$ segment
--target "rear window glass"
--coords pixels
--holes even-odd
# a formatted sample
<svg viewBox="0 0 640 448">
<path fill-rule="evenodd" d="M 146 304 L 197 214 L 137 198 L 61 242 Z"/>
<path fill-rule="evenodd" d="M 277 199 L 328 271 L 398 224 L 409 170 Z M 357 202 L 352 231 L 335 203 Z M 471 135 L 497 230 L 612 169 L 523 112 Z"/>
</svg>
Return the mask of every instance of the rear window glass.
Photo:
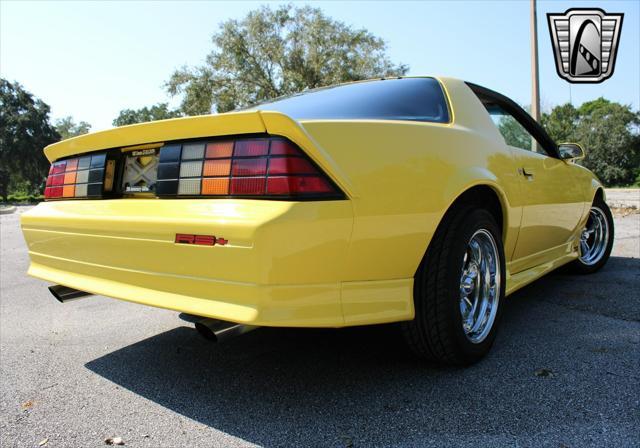
<svg viewBox="0 0 640 448">
<path fill-rule="evenodd" d="M 403 78 L 362 82 L 325 88 L 317 89 L 254 106 L 250 110 L 268 110 L 281 112 L 295 119 L 365 119 L 404 120 L 448 123 L 449 115 L 446 101 L 439 82 L 432 78 Z"/>
</svg>

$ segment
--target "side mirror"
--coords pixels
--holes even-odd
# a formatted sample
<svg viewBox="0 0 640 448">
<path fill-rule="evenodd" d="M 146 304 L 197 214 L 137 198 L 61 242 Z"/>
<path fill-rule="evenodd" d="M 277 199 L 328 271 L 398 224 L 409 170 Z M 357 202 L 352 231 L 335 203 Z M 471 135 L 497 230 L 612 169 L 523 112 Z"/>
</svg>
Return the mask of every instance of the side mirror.
<svg viewBox="0 0 640 448">
<path fill-rule="evenodd" d="M 559 155 L 562 160 L 573 161 L 579 160 L 585 158 L 585 153 L 583 148 L 579 144 L 573 143 L 562 143 L 558 145 L 558 151 Z"/>
</svg>

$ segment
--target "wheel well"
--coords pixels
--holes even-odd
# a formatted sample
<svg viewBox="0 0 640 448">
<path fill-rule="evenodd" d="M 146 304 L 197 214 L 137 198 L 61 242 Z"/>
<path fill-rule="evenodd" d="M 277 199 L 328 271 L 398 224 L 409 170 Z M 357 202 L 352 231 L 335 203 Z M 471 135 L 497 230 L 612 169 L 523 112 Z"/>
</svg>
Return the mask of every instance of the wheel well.
<svg viewBox="0 0 640 448">
<path fill-rule="evenodd" d="M 595 202 L 597 200 L 604 201 L 604 192 L 602 188 L 598 188 L 595 193 L 593 201 Z"/>
<path fill-rule="evenodd" d="M 451 206 L 450 209 L 457 205 L 464 203 L 469 204 L 479 205 L 491 213 L 504 235 L 504 215 L 501 202 L 497 192 L 492 188 L 486 185 L 478 185 L 467 190 L 458 197 Z"/>
<path fill-rule="evenodd" d="M 458 196 L 449 207 L 440 221 L 432 239 L 423 258 L 423 262 L 432 244 L 434 244 L 435 236 L 444 229 L 449 222 L 452 214 L 458 207 L 466 205 L 479 205 L 484 209 L 491 213 L 495 220 L 498 227 L 502 232 L 502 240 L 504 244 L 506 229 L 504 218 L 503 208 L 498 194 L 494 189 L 487 185 L 478 185 L 468 189 Z"/>
</svg>

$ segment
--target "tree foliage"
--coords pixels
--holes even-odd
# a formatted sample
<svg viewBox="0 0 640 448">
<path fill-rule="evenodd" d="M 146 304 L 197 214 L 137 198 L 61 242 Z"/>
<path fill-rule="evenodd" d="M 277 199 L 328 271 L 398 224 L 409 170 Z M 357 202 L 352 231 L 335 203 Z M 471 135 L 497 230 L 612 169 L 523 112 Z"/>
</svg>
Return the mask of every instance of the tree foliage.
<svg viewBox="0 0 640 448">
<path fill-rule="evenodd" d="M 640 174 L 640 112 L 634 112 L 629 105 L 624 105 L 607 100 L 603 98 L 584 103 L 577 109 L 569 104 L 555 107 L 550 114 L 543 114 L 543 124 L 553 139 L 559 142 L 575 142 L 581 144 L 585 149 L 586 157 L 582 163 L 586 167 L 592 170 L 607 186 L 626 185 L 633 183 Z"/>
<path fill-rule="evenodd" d="M 89 132 L 91 128 L 90 124 L 84 121 L 80 121 L 79 123 L 75 123 L 71 116 L 68 116 L 61 119 L 56 120 L 55 125 L 56 130 L 63 140 L 85 134 Z"/>
<path fill-rule="evenodd" d="M 229 20 L 221 24 L 221 30 L 213 35 L 212 39 L 214 47 L 203 66 L 181 68 L 173 74 L 167 84 L 168 92 L 173 95 L 182 95 L 182 111 L 188 115 L 207 114 L 214 110 L 223 112 L 304 90 L 338 83 L 378 77 L 404 75 L 408 69 L 407 65 L 394 65 L 386 54 L 386 42 L 364 29 L 357 29 L 325 16 L 320 9 L 308 6 L 298 7 L 286 5 L 275 9 L 265 6 L 251 12 L 243 20 Z"/>
<path fill-rule="evenodd" d="M 580 143 L 585 149 L 586 157 L 581 163 L 592 171 L 608 186 L 622 186 L 636 183 L 640 174 L 640 112 L 633 112 L 630 106 L 612 102 L 603 98 L 584 103 L 578 109 L 569 103 L 554 107 L 551 112 L 542 114 L 542 124 L 556 143 L 569 142 Z M 498 123 L 499 130 L 508 145 L 525 149 L 531 149 L 531 136 L 511 115 L 504 115 Z"/>
<path fill-rule="evenodd" d="M 549 114 L 543 113 L 541 117 L 541 121 L 547 132 L 557 143 L 568 142 L 573 142 L 572 138 L 574 138 L 576 128 L 579 122 L 579 115 L 577 110 L 572 104 L 568 103 L 566 104 L 554 107 Z"/>
<path fill-rule="evenodd" d="M 145 107 L 136 110 L 128 109 L 121 110 L 117 118 L 113 119 L 113 126 L 121 126 L 152 121 L 175 118 L 182 116 L 181 112 L 177 110 L 171 110 L 167 103 L 160 103 L 149 107 Z"/>
<path fill-rule="evenodd" d="M 523 149 L 530 150 L 532 143 L 531 136 L 522 125 L 511 116 L 509 115 L 504 115 L 500 120 L 498 126 L 501 134 L 504 138 L 507 145 Z"/>
<path fill-rule="evenodd" d="M 0 194 L 3 200 L 7 200 L 9 184 L 25 182 L 32 191 L 41 190 L 49 168 L 49 164 L 42 151 L 44 147 L 59 140 L 60 136 L 55 129 L 49 122 L 50 107 L 39 99 L 35 98 L 18 83 L 11 83 L 4 79 L 0 79 Z"/>
<path fill-rule="evenodd" d="M 168 103 L 159 103 L 150 107 L 144 107 L 140 109 L 125 109 L 121 110 L 117 118 L 113 120 L 113 126 L 124 126 L 128 124 L 145 123 L 148 121 L 165 120 L 169 118 L 174 118 L 181 117 L 182 113 L 177 110 L 170 110 Z"/>
</svg>

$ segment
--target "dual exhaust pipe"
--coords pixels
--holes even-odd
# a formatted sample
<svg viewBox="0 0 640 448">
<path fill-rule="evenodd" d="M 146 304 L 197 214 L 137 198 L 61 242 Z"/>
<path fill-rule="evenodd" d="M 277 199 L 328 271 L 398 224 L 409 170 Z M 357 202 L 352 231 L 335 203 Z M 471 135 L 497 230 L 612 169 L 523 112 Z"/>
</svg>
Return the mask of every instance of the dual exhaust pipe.
<svg viewBox="0 0 640 448">
<path fill-rule="evenodd" d="M 257 328 L 256 326 L 243 325 L 224 321 L 185 314 L 181 312 L 180 316 L 183 320 L 194 323 L 195 327 L 199 334 L 209 341 L 220 342 L 249 332 Z M 60 303 L 64 303 L 93 295 L 92 293 L 78 290 L 60 285 L 55 285 L 48 288 L 51 293 Z"/>
</svg>

